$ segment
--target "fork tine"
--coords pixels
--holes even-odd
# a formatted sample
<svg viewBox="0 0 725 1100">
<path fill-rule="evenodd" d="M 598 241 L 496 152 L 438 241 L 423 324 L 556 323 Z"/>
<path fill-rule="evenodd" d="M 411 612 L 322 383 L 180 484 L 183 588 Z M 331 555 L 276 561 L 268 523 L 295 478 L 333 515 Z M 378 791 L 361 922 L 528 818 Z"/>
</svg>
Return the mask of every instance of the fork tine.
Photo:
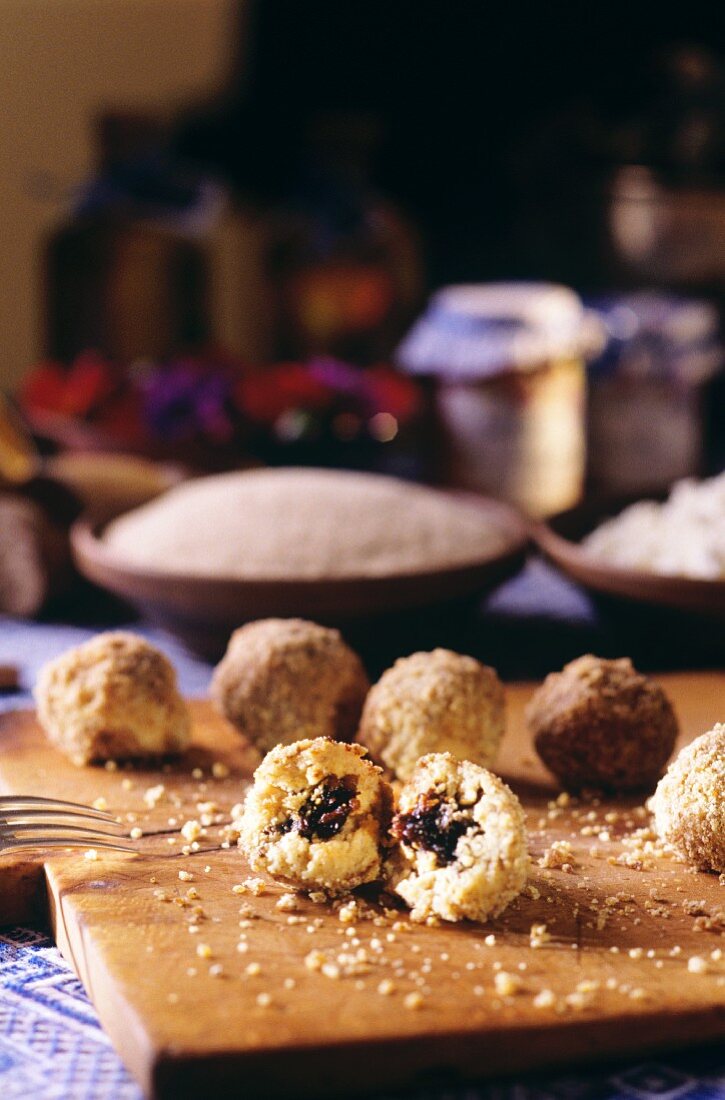
<svg viewBox="0 0 725 1100">
<path fill-rule="evenodd" d="M 7 831 L 11 837 L 24 834 L 37 833 L 45 828 L 47 831 L 46 836 L 59 833 L 63 834 L 67 833 L 71 835 L 71 839 L 76 834 L 90 839 L 105 838 L 114 840 L 120 838 L 111 833 L 100 830 L 91 829 L 85 826 L 62 823 L 55 823 L 51 824 L 42 822 L 18 823 L 7 823 Z M 43 840 L 41 835 L 37 840 Z"/>
<path fill-rule="evenodd" d="M 86 816 L 107 820 L 114 820 L 113 815 L 90 806 L 67 801 L 36 796 L 0 796 L 0 815 L 6 812 L 11 812 L 16 809 L 37 808 L 64 810 L 70 813 L 80 813 Z"/>
<path fill-rule="evenodd" d="M 133 854 L 138 854 L 137 850 L 131 846 L 102 840 L 76 839 L 69 838 L 39 838 L 26 841 L 22 840 L 4 842 L 0 850 L 0 858 L 5 851 L 39 851 L 45 848 L 100 848 Z"/>
<path fill-rule="evenodd" d="M 12 828 L 19 824 L 34 824 L 38 826 L 45 824 L 51 826 L 67 824 L 71 825 L 80 821 L 85 821 L 89 823 L 88 827 L 101 825 L 123 831 L 123 825 L 114 818 L 99 818 L 95 816 L 87 816 L 81 813 L 71 813 L 65 810 L 45 809 L 41 810 L 15 810 L 3 813 L 0 809 L 0 829 L 4 826 Z"/>
</svg>

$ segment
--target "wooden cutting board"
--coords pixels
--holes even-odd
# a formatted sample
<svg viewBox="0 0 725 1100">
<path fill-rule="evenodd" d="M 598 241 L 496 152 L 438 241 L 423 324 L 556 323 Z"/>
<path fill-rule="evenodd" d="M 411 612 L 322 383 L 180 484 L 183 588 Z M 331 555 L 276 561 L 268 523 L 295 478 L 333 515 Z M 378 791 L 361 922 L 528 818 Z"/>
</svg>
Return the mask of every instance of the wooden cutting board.
<svg viewBox="0 0 725 1100">
<path fill-rule="evenodd" d="M 285 890 L 269 882 L 261 893 L 234 891 L 250 874 L 237 848 L 221 849 L 218 826 L 209 827 L 198 853 L 181 855 L 180 825 L 215 806 L 225 815 L 242 796 L 257 757 L 205 702 L 191 703 L 195 721 L 194 750 L 185 764 L 162 772 L 75 768 L 48 746 L 29 711 L 0 719 L 0 792 L 46 794 L 90 803 L 101 796 L 115 813 L 128 814 L 149 834 L 138 842 L 140 857 L 104 856 L 96 860 L 62 854 L 32 867 L 0 863 L 0 921 L 29 919 L 45 909 L 60 948 L 76 969 L 119 1053 L 149 1094 L 158 1098 L 257 1096 L 328 1096 L 438 1082 L 451 1072 L 464 1078 L 648 1052 L 725 1038 L 725 888 L 716 876 L 691 872 L 670 858 L 653 859 L 626 836 L 649 819 L 631 803 L 555 806 L 556 791 L 532 753 L 521 717 L 531 686 L 509 688 L 509 730 L 499 767 L 527 806 L 534 866 L 530 890 L 499 919 L 484 926 L 414 927 L 402 911 L 387 916 L 369 904 L 365 913 L 346 923 L 328 906 L 304 899 L 293 912 L 278 904 Z M 677 706 L 686 741 L 722 719 L 725 674 L 707 673 L 661 677 Z M 199 932 L 188 931 L 193 904 L 204 907 Z M 571 843 L 557 865 L 550 846 L 557 840 Z M 531 927 L 546 924 L 542 944 L 532 946 Z M 212 762 L 228 767 L 229 777 L 212 778 Z M 155 806 L 143 800 L 146 790 L 161 785 Z"/>
</svg>

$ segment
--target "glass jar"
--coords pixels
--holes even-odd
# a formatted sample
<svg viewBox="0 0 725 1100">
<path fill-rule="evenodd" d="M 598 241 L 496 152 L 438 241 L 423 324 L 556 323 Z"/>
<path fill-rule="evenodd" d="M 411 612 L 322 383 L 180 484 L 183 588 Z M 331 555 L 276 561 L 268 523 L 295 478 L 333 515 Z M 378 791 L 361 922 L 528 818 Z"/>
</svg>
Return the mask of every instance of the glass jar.
<svg viewBox="0 0 725 1100">
<path fill-rule="evenodd" d="M 706 414 L 710 388 L 722 368 L 723 356 L 717 309 L 711 303 L 653 291 L 608 298 L 595 303 L 608 338 L 603 352 L 589 367 L 588 432 L 589 440 L 588 479 L 599 496 L 641 495 L 665 491 L 677 480 L 705 473 Z"/>
<path fill-rule="evenodd" d="M 586 460 L 585 431 L 586 357 L 600 342 L 600 327 L 572 290 L 551 284 L 506 283 L 449 287 L 439 292 L 399 349 L 399 359 L 404 369 L 433 377 L 440 452 L 440 479 L 450 486 L 483 492 L 509 501 L 533 516 L 549 515 L 577 504 L 582 492 Z"/>
</svg>

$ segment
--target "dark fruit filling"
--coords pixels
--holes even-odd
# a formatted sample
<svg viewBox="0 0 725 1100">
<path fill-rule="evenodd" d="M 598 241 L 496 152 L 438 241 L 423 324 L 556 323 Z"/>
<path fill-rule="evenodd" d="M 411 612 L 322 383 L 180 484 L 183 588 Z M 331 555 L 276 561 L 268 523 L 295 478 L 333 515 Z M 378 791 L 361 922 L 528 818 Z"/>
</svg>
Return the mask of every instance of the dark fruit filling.
<svg viewBox="0 0 725 1100">
<path fill-rule="evenodd" d="M 458 841 L 471 823 L 470 816 L 465 814 L 453 803 L 448 801 L 432 800 L 430 796 L 420 795 L 412 811 L 408 813 L 399 813 L 394 817 L 391 829 L 393 836 L 399 841 L 409 845 L 431 851 L 435 854 L 440 864 L 447 865 L 453 861 Z"/>
<path fill-rule="evenodd" d="M 316 787 L 294 817 L 289 819 L 278 826 L 279 832 L 284 833 L 294 830 L 307 839 L 329 840 L 340 832 L 356 804 L 357 783 L 354 776 L 329 776 Z"/>
</svg>

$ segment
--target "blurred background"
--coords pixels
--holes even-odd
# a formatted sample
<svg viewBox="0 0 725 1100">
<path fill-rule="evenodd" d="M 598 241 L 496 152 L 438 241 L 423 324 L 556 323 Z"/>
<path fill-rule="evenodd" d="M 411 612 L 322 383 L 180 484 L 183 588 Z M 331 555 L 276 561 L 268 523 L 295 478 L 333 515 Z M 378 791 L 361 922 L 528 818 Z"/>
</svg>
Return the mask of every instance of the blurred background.
<svg viewBox="0 0 725 1100">
<path fill-rule="evenodd" d="M 5 0 L 0 8 L 2 124 L 0 138 L 3 263 L 0 269 L 0 385 L 7 396 L 3 413 L 3 477 L 26 476 L 28 426 L 43 454 L 131 453 L 207 470 L 261 463 L 308 463 L 372 469 L 501 495 L 535 516 L 550 515 L 586 499 L 664 491 L 676 478 L 718 472 L 725 460 L 721 330 L 725 293 L 725 76 L 723 25 L 716 5 L 594 5 L 583 18 L 580 6 L 496 5 L 453 0 L 340 3 L 324 0 Z"/>
</svg>

